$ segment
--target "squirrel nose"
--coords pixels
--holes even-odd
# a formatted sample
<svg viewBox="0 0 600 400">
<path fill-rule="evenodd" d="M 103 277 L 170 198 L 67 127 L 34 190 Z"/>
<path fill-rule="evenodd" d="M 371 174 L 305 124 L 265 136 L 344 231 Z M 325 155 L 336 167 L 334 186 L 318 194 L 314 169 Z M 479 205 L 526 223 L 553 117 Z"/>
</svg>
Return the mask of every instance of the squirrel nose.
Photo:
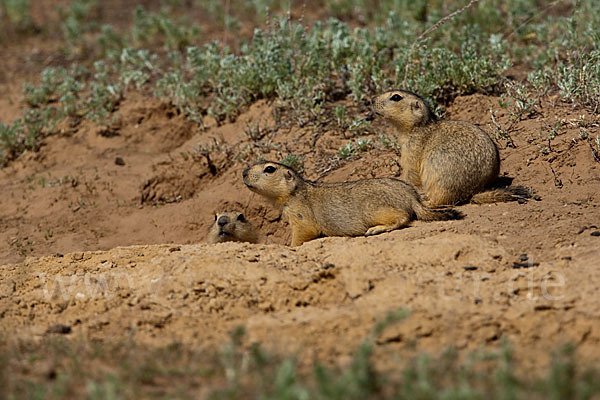
<svg viewBox="0 0 600 400">
<path fill-rule="evenodd" d="M 229 222 L 228 217 L 224 216 L 220 216 L 217 222 L 219 226 L 223 227 L 224 226 Z"/>
<path fill-rule="evenodd" d="M 248 174 L 248 168 L 247 168 L 243 170 L 242 174 L 243 178 L 246 178 Z"/>
<path fill-rule="evenodd" d="M 373 105 L 375 102 L 375 100 L 377 96 L 373 96 L 370 100 L 370 101 L 369 105 Z"/>
</svg>

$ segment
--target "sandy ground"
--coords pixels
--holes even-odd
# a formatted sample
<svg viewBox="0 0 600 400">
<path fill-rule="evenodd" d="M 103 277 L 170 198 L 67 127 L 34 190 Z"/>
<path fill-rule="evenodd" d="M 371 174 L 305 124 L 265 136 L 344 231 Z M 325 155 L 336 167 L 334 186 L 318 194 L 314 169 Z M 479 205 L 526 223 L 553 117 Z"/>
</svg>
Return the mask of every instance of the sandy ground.
<svg viewBox="0 0 600 400">
<path fill-rule="evenodd" d="M 458 207 L 467 216 L 461 221 L 415 223 L 405 229 L 369 238 L 323 238 L 296 248 L 289 248 L 290 230 L 278 211 L 242 185 L 240 171 L 260 154 L 275 161 L 290 153 L 303 155 L 306 178 L 332 181 L 399 175 L 398 153 L 378 148 L 349 161 L 334 162 L 337 149 L 349 141 L 336 131 L 315 132 L 307 128 L 278 129 L 271 104 L 263 100 L 248 108 L 235 122 L 219 125 L 209 119 L 203 131 L 184 119 L 173 106 L 130 92 L 118 109 L 123 118 L 111 136 L 91 122 L 61 125 L 60 133 L 46 139 L 38 153 L 29 153 L 0 170 L 0 306 L 0 334 L 13 339 L 38 338 L 48 334 L 48 328 L 60 324 L 71 327 L 68 337 L 96 338 L 108 341 L 131 337 L 148 344 L 167 344 L 175 341 L 199 347 L 213 347 L 227 340 L 232 327 L 245 325 L 248 342 L 258 342 L 275 351 L 298 354 L 300 361 L 346 362 L 357 345 L 390 310 L 409 309 L 407 320 L 386 329 L 377 339 L 377 362 L 385 368 L 390 351 L 438 353 L 451 346 L 465 352 L 497 347 L 507 338 L 524 366 L 544 366 L 552 349 L 567 341 L 573 343 L 581 360 L 592 363 L 600 357 L 600 207 L 600 162 L 594 157 L 593 140 L 600 132 L 598 115 L 563 103 L 551 95 L 543 98 L 535 113 L 516 124 L 511 134 L 516 147 L 509 147 L 500 139 L 502 174 L 536 191 L 539 201 Z M 217 210 L 241 210 L 265 237 L 265 244 L 203 244 L 204 238 Z M 491 133 L 489 107 L 496 111 L 499 123 L 506 126 L 509 115 L 492 96 L 474 95 L 457 98 L 448 108 L 448 117 L 476 122 Z M 0 120 L 8 122 L 17 117 L 23 105 L 17 81 L 3 81 L 0 103 Z M 244 131 L 258 124 L 269 132 L 260 143 L 252 142 Z M 392 128 L 376 120 L 376 134 L 394 135 Z M 210 160 L 197 151 L 200 145 L 210 149 Z M 548 132 L 560 122 L 556 137 L 548 140 Z"/>
<path fill-rule="evenodd" d="M 409 318 L 385 331 L 377 342 L 383 364 L 388 350 L 441 352 L 448 347 L 471 351 L 498 346 L 505 338 L 515 346 L 518 358 L 528 365 L 542 365 L 548 361 L 549 350 L 565 342 L 574 342 L 582 359 L 592 362 L 600 356 L 600 314 L 597 304 L 600 275 L 598 267 L 599 246 L 598 165 L 587 142 L 579 140 L 576 128 L 554 139 L 553 152 L 545 156 L 527 135 L 537 136 L 539 119 L 526 120 L 514 139 L 518 147 L 502 149 L 503 171 L 517 183 L 536 189 L 541 201 L 458 207 L 466 216 L 465 220 L 429 223 L 416 222 L 408 228 L 370 238 L 323 238 L 293 249 L 286 246 L 290 235 L 277 210 L 243 187 L 239 176 L 243 165 L 216 151 L 212 161 L 217 167 L 214 175 L 204 159 L 181 155 L 214 136 L 233 147 L 246 140 L 243 126 L 268 113 L 269 104 L 257 103 L 235 123 L 198 132 L 166 105 L 131 94 L 120 110 L 126 117 L 117 137 L 103 137 L 91 123 L 48 139 L 39 153 L 28 155 L 0 171 L 1 255 L 8 264 L 2 267 L 0 330 L 8 337 L 33 338 L 45 335 L 49 327 L 60 324 L 72 327 L 70 335 L 110 340 L 132 336 L 149 344 L 165 344 L 175 341 L 196 346 L 214 346 L 228 340 L 231 328 L 243 324 L 248 329 L 248 342 L 260 342 L 275 351 L 298 354 L 302 361 L 344 362 L 377 321 L 396 308 L 410 310 Z M 240 209 L 260 228 L 267 244 L 202 244 L 214 212 L 220 209 Z M 375 150 L 360 159 L 344 164 L 324 179 L 335 180 L 397 174 L 396 154 Z M 477 112 L 477 105 L 494 100 L 480 96 L 458 98 L 450 108 L 450 116 L 468 119 Z M 311 167 L 319 162 L 317 153 L 305 163 L 308 177 L 318 175 Z M 323 153 L 336 148 L 335 138 L 325 135 Z M 566 120 L 572 110 L 557 107 Z M 115 157 L 121 157 L 126 165 L 115 165 Z M 299 138 L 301 129 L 287 135 Z"/>
</svg>

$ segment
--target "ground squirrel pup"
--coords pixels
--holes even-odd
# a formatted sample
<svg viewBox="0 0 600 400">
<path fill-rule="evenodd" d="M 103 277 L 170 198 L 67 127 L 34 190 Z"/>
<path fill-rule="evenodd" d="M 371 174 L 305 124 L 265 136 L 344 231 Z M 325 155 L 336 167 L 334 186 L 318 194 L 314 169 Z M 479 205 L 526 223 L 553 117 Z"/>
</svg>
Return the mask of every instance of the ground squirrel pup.
<svg viewBox="0 0 600 400">
<path fill-rule="evenodd" d="M 433 206 L 453 205 L 470 200 L 473 203 L 486 203 L 516 200 L 527 197 L 527 191 L 519 187 L 500 188 L 481 192 L 484 188 L 494 182 L 498 176 L 500 165 L 498 149 L 488 134 L 471 123 L 460 121 L 438 120 L 423 99 L 417 95 L 407 91 L 393 90 L 374 97 L 372 101 L 372 108 L 375 113 L 384 117 L 396 127 L 402 145 L 401 156 L 402 178 L 414 185 L 423 187 L 427 197 L 426 205 Z"/>
<path fill-rule="evenodd" d="M 250 222 L 247 221 L 242 213 L 238 212 L 224 212 L 215 214 L 215 221 L 208 234 L 207 239 L 207 243 L 218 243 L 231 241 L 236 242 L 243 242 L 258 243 L 258 234 Z"/>
<path fill-rule="evenodd" d="M 419 196 L 415 189 L 404 181 L 392 178 L 368 179 L 351 182 L 331 183 L 318 183 L 306 181 L 293 170 L 282 164 L 265 161 L 243 171 L 243 181 L 249 189 L 265 197 L 281 207 L 292 228 L 291 246 L 296 246 L 320 236 L 344 236 L 373 235 L 393 230 L 406 225 L 412 220 L 417 219 L 427 221 L 455 219 L 461 217 L 460 213 L 454 209 L 433 210 L 426 207 L 421 203 Z"/>
</svg>

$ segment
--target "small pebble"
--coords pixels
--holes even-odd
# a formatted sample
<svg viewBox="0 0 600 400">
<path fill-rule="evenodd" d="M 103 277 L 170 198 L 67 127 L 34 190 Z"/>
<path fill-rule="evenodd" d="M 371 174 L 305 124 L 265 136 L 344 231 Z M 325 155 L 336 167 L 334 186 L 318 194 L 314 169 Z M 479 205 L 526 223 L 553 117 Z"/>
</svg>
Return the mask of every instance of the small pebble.
<svg viewBox="0 0 600 400">
<path fill-rule="evenodd" d="M 71 333 L 71 327 L 67 325 L 59 324 L 49 326 L 45 333 L 67 334 Z"/>
<path fill-rule="evenodd" d="M 539 263 L 535 262 L 531 263 L 532 262 L 515 262 L 512 267 L 514 269 L 528 268 L 535 267 L 539 266 Z"/>
</svg>

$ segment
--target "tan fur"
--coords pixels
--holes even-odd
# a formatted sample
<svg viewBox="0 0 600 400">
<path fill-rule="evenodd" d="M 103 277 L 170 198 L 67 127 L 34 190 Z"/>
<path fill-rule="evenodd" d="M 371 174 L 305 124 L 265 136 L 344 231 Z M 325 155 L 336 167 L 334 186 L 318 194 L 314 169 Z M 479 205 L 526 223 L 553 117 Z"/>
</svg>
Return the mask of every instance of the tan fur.
<svg viewBox="0 0 600 400">
<path fill-rule="evenodd" d="M 224 212 L 216 214 L 214 223 L 209 231 L 206 241 L 209 243 L 218 243 L 231 241 L 236 242 L 241 242 L 258 243 L 259 239 L 259 236 L 257 232 L 250 222 L 246 220 L 242 213 L 238 212 Z"/>
<path fill-rule="evenodd" d="M 500 161 L 497 147 L 487 133 L 470 123 L 461 121 L 437 120 L 423 99 L 412 92 L 393 90 L 372 98 L 372 107 L 375 112 L 388 120 L 396 127 L 402 147 L 401 165 L 402 169 L 402 178 L 412 184 L 423 188 L 427 198 L 426 204 L 431 207 L 453 205 L 471 200 L 477 203 L 516 200 L 522 197 L 520 191 L 508 189 L 497 189 L 485 192 L 483 190 L 497 179 L 500 167 Z"/>
<path fill-rule="evenodd" d="M 265 197 L 281 207 L 292 228 L 292 246 L 296 246 L 320 236 L 346 236 L 373 235 L 393 230 L 407 225 L 411 220 L 418 219 L 428 221 L 460 218 L 461 214 L 454 209 L 432 210 L 422 204 L 418 194 L 412 186 L 401 180 L 392 178 L 370 179 L 351 182 L 331 183 L 318 183 L 306 181 L 293 170 L 281 164 L 266 161 L 243 171 L 244 182 L 249 189 Z"/>
</svg>

